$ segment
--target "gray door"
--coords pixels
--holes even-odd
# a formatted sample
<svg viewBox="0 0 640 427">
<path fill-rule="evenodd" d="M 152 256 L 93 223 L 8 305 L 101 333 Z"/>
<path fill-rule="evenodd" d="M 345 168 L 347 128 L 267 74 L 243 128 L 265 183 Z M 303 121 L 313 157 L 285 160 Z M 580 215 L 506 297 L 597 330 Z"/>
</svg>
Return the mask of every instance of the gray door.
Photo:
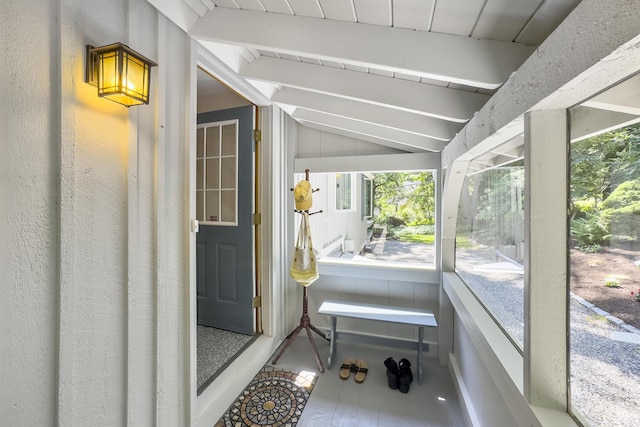
<svg viewBox="0 0 640 427">
<path fill-rule="evenodd" d="M 254 334 L 254 323 L 252 302 L 254 294 L 254 256 L 252 214 L 253 210 L 253 105 L 225 110 L 198 114 L 197 144 L 196 211 L 200 225 L 196 240 L 197 286 L 197 322 L 201 324 L 248 334 Z"/>
</svg>

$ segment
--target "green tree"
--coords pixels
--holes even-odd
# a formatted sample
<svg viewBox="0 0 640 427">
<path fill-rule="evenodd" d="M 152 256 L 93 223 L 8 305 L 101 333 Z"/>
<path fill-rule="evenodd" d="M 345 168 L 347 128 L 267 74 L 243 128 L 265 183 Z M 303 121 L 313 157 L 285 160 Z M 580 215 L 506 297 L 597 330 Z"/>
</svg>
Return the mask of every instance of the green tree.
<svg viewBox="0 0 640 427">
<path fill-rule="evenodd" d="M 404 185 L 406 173 L 391 172 L 392 173 L 378 173 L 374 175 L 374 210 L 377 214 L 374 219 L 375 222 L 381 224 L 387 224 L 394 218 L 399 219 L 401 203 L 406 197 Z"/>
<path fill-rule="evenodd" d="M 583 200 L 592 201 L 595 209 L 612 193 L 619 184 L 635 178 L 640 174 L 640 127 L 634 126 L 602 134 L 573 143 L 571 147 L 571 192 L 572 200 Z"/>
<path fill-rule="evenodd" d="M 572 144 L 570 157 L 571 161 L 571 235 L 578 240 L 578 246 L 587 247 L 607 243 L 610 238 L 623 239 L 640 239 L 640 126 L 636 125 L 595 136 Z"/>
<path fill-rule="evenodd" d="M 640 239 L 640 178 L 633 180 L 624 182 L 617 187 L 602 204 L 602 216 L 609 226 L 609 228 L 613 234 L 624 238 L 637 240 Z"/>
<path fill-rule="evenodd" d="M 479 197 L 476 218 L 477 224 L 474 228 L 478 239 L 484 243 L 494 245 L 504 244 L 509 245 L 515 244 L 515 230 L 523 227 L 524 212 L 523 207 L 524 168 L 519 165 L 490 170 L 481 174 L 478 186 Z"/>
<path fill-rule="evenodd" d="M 432 172 L 426 172 L 408 173 L 404 172 L 392 172 L 388 173 L 375 173 L 374 178 L 374 204 L 377 214 L 374 219 L 376 223 L 397 226 L 401 224 L 420 225 L 434 223 L 435 200 L 434 195 L 435 187 Z"/>
<path fill-rule="evenodd" d="M 418 173 L 410 174 L 407 178 L 409 189 L 409 193 L 407 203 L 410 212 L 407 223 L 410 225 L 432 225 L 435 221 L 435 184 L 433 178 L 433 174 L 429 172 L 420 172 Z"/>
</svg>

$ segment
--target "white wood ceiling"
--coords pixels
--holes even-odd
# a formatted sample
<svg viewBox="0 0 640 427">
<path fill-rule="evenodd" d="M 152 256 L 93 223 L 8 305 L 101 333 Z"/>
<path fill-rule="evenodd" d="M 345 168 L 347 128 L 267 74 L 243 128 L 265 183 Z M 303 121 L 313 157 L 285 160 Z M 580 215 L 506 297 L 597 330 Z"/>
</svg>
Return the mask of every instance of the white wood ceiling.
<svg viewBox="0 0 640 427">
<path fill-rule="evenodd" d="M 439 152 L 577 5 L 578 0 L 182 0 L 200 16 L 188 33 L 272 101 L 285 110 L 302 125 L 353 137 L 410 152 Z"/>
</svg>

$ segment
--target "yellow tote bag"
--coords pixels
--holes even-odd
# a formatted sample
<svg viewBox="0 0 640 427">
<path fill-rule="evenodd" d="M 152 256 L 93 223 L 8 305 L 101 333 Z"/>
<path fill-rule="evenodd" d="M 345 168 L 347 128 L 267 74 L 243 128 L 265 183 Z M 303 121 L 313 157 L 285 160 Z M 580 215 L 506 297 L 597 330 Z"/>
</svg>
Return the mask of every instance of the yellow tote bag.
<svg viewBox="0 0 640 427">
<path fill-rule="evenodd" d="M 319 278 L 316 256 L 313 249 L 309 225 L 309 213 L 304 211 L 297 240 L 292 259 L 290 271 L 290 276 L 303 286 L 308 286 Z"/>
</svg>

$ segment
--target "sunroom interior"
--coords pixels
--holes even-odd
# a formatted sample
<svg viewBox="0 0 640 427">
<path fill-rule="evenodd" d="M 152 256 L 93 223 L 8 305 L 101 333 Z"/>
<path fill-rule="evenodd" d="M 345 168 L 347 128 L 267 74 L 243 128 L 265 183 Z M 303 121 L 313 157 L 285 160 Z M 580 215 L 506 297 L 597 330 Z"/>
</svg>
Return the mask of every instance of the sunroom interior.
<svg viewBox="0 0 640 427">
<path fill-rule="evenodd" d="M 537 54 L 550 58 L 537 63 L 535 55 L 511 69 L 503 72 L 506 80 L 497 86 L 480 79 L 478 69 L 457 64 L 447 76 L 438 76 L 393 58 L 372 55 L 366 50 L 380 48 L 355 43 L 357 53 L 346 47 L 331 49 L 338 41 L 325 35 L 349 26 L 331 21 L 329 13 L 337 13 L 328 6 L 321 24 L 300 15 L 315 16 L 311 11 L 296 12 L 295 16 L 267 16 L 260 10 L 215 9 L 203 12 L 190 32 L 210 54 L 234 70 L 230 76 L 210 70 L 217 77 L 250 85 L 295 120 L 292 169 L 298 178 L 307 170 L 319 173 L 434 170 L 439 215 L 436 219 L 435 265 L 403 266 L 326 258 L 319 260 L 322 274 L 310 293 L 310 312 L 315 312 L 323 301 L 335 299 L 430 309 L 437 313 L 439 328 L 426 332 L 430 356 L 449 366 L 458 386 L 471 425 L 504 425 L 593 423 L 597 415 L 582 416 L 580 412 L 589 410 L 570 399 L 569 293 L 568 284 L 558 280 L 567 276 L 568 229 L 567 222 L 568 143 L 636 124 L 640 119 L 633 100 L 637 85 L 632 67 L 614 83 L 592 85 L 601 63 L 585 71 L 584 79 L 558 86 L 553 81 L 553 67 L 563 68 L 565 62 L 550 60 L 561 51 L 546 51 L 544 42 L 553 47 L 553 30 L 578 3 L 541 4 L 514 34 L 499 26 L 490 27 L 498 33 L 480 35 L 488 17 L 479 13 L 472 35 L 488 40 L 505 40 L 520 45 L 541 45 Z M 494 249 L 515 268 L 516 303 L 515 326 L 511 330 L 472 284 L 464 283 L 473 280 L 456 262 L 464 255 L 455 243 L 462 230 L 461 196 L 472 178 L 503 170 L 516 170 L 519 181 L 516 212 L 523 217 L 510 237 L 513 255 L 506 256 L 504 247 Z M 414 340 L 416 331 L 378 327 L 356 320 L 345 327 L 369 334 L 388 334 Z M 409 19 L 402 4 L 394 3 L 391 27 L 419 29 L 420 13 Z M 419 12 L 432 11 L 431 32 L 455 33 L 444 19 L 446 6 L 438 5 L 432 9 L 427 5 Z M 304 35 L 295 40 L 280 41 L 285 30 L 269 32 L 268 28 L 294 28 L 305 25 Z M 360 33 L 354 29 L 353 39 L 385 37 L 369 27 Z M 383 25 L 388 16 L 371 13 L 360 22 Z M 253 22 L 254 36 L 232 25 L 245 18 Z M 542 30 L 541 19 L 546 9 L 557 21 Z M 287 305 L 300 298 L 298 287 L 286 296 Z M 315 320 L 321 328 L 329 328 L 328 320 L 321 315 Z M 492 414 L 474 406 L 474 401 L 492 407 Z M 456 74 L 461 68 L 471 71 L 472 77 Z M 403 43 L 411 51 L 414 40 L 405 39 Z M 557 366 L 556 359 L 567 360 L 567 366 Z M 537 89 L 521 94 L 522 87 Z M 408 96 L 424 90 L 423 97 Z M 461 54 L 457 60 L 472 61 Z M 365 64 L 362 58 L 376 57 Z M 390 92 L 378 88 L 384 84 Z"/>
<path fill-rule="evenodd" d="M 449 369 L 468 426 L 638 425 L 639 418 L 632 402 L 639 375 L 615 364 L 610 382 L 594 398 L 615 394 L 614 411 L 592 413 L 572 378 L 577 368 L 572 340 L 569 203 L 571 196 L 571 146 L 577 142 L 618 130 L 634 128 L 640 121 L 640 5 L 633 1 L 563 0 L 350 1 L 254 0 L 139 0 L 113 3 L 60 0 L 44 6 L 22 2 L 11 6 L 9 15 L 40 43 L 19 39 L 0 68 L 9 78 L 0 123 L 13 144 L 2 144 L 0 162 L 7 202 L 2 205 L 3 241 L 15 242 L 0 259 L 10 287 L 1 304 L 9 332 L 2 335 L 2 394 L 11 425 L 47 425 L 53 419 L 62 425 L 213 425 L 253 376 L 269 360 L 299 320 L 303 290 L 288 274 L 298 223 L 290 190 L 304 173 L 360 173 L 431 170 L 435 184 L 434 264 L 404 265 L 321 258 L 319 279 L 309 288 L 309 312 L 315 325 L 328 331 L 329 319 L 316 313 L 325 299 L 431 309 L 439 325 L 426 331 L 427 356 Z M 252 252 L 251 327 L 257 337 L 201 391 L 197 386 L 198 225 L 221 222 L 213 215 L 198 223 L 197 144 L 201 113 L 250 107 L 258 141 L 251 155 Z M 84 80 L 84 46 L 110 43 L 119 38 L 155 60 L 150 105 L 124 108 L 97 97 Z M 474 215 L 479 190 L 488 195 L 501 182 L 509 182 L 510 193 L 491 207 L 510 207 L 508 219 L 496 225 L 508 231 L 508 240 L 484 247 L 490 258 L 474 259 L 480 229 Z M 415 341 L 416 330 L 351 321 L 343 327 L 357 333 Z M 515 304 L 502 318 L 488 289 L 471 282 L 481 275 L 493 285 L 507 287 Z M 23 30 L 11 24 L 0 30 L 7 41 Z M 626 344 L 615 351 L 632 356 L 639 344 Z M 586 369 L 590 375 L 603 370 L 599 359 Z M 625 375 L 632 385 L 613 389 Z M 40 57 L 43 67 L 23 67 Z"/>
</svg>

